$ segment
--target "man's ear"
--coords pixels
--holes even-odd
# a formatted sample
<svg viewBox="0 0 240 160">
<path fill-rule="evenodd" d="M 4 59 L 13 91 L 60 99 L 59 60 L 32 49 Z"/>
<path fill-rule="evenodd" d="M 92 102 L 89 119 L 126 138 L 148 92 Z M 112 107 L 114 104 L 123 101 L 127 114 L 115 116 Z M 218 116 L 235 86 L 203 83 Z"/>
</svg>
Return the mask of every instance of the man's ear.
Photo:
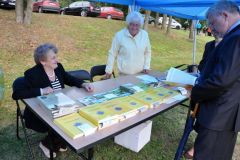
<svg viewBox="0 0 240 160">
<path fill-rule="evenodd" d="M 226 20 L 229 16 L 229 13 L 225 11 L 223 11 L 222 14 L 225 18 Z"/>
</svg>

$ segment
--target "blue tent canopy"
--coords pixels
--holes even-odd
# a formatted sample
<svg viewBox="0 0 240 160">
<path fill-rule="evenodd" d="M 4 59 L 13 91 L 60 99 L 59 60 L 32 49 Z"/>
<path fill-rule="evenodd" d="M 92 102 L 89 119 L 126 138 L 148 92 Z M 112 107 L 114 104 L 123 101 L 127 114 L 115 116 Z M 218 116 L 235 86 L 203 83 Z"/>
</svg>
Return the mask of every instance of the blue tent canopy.
<svg viewBox="0 0 240 160">
<path fill-rule="evenodd" d="M 187 8 L 183 7 L 166 7 L 168 8 L 160 7 L 142 7 L 145 9 L 160 13 L 169 15 L 174 16 L 181 18 L 191 19 L 196 20 L 203 20 L 205 19 L 205 15 L 208 9 L 208 7 L 191 7 Z"/>
<path fill-rule="evenodd" d="M 205 19 L 205 14 L 209 7 L 215 3 L 220 0 L 167 0 L 169 1 L 163 0 L 96 0 L 94 1 L 112 3 L 116 4 L 140 6 L 145 9 L 157 12 L 174 16 L 188 19 L 201 20 Z M 240 0 L 231 0 L 233 1 L 240 5 Z"/>
<path fill-rule="evenodd" d="M 166 1 L 160 0 L 136 0 L 136 5 L 139 5 L 143 7 L 145 6 L 146 7 L 208 7 L 219 1 L 220 0 L 170 0 Z M 240 2 L 239 0 L 231 0 L 239 4 Z"/>
</svg>

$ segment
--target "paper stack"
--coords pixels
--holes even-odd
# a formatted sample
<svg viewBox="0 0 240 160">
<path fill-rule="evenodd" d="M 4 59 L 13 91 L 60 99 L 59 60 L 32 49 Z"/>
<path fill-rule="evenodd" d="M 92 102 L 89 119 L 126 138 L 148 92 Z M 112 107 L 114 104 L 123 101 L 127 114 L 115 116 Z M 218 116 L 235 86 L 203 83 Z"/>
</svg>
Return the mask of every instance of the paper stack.
<svg viewBox="0 0 240 160">
<path fill-rule="evenodd" d="M 45 110 L 50 117 L 55 118 L 59 117 L 76 112 L 78 111 L 79 107 L 76 102 L 64 94 L 62 93 L 55 93 L 47 95 L 42 96 L 38 96 L 37 98 L 41 107 Z"/>
<path fill-rule="evenodd" d="M 168 72 L 166 79 L 166 81 L 171 82 L 183 84 L 188 85 L 194 85 L 197 78 L 197 77 L 194 76 L 190 74 L 180 70 L 172 67 Z"/>
<path fill-rule="evenodd" d="M 87 136 L 95 132 L 97 128 L 98 127 L 94 125 L 90 122 L 84 118 L 82 117 L 77 113 L 72 113 L 72 114 L 62 117 L 54 119 L 54 123 L 60 128 L 70 137 L 73 139 L 75 139 L 82 136 Z"/>
</svg>

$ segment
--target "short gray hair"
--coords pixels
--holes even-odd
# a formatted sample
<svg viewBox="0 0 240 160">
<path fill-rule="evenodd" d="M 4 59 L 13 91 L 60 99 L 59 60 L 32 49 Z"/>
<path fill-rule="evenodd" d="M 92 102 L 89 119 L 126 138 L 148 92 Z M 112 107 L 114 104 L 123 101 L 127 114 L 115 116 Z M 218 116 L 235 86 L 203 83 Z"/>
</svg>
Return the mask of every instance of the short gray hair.
<svg viewBox="0 0 240 160">
<path fill-rule="evenodd" d="M 35 49 L 34 54 L 34 60 L 36 64 L 40 64 L 40 61 L 44 61 L 46 58 L 48 51 L 52 50 L 56 55 L 58 51 L 58 50 L 56 46 L 53 44 L 49 43 L 45 43 L 45 44 L 40 45 Z"/>
<path fill-rule="evenodd" d="M 136 22 L 139 23 L 142 27 L 144 23 L 144 19 L 142 15 L 140 15 L 142 14 L 136 11 L 132 11 L 134 12 L 129 13 L 126 18 L 126 22 L 128 25 L 133 22 Z"/>
<path fill-rule="evenodd" d="M 240 11 L 238 6 L 235 2 L 226 0 L 222 0 L 216 3 L 208 9 L 208 10 L 206 14 L 206 18 L 208 18 L 210 15 L 215 16 L 220 14 L 224 11 L 226 11 L 230 13 L 236 14 L 236 13 L 240 14 Z"/>
</svg>

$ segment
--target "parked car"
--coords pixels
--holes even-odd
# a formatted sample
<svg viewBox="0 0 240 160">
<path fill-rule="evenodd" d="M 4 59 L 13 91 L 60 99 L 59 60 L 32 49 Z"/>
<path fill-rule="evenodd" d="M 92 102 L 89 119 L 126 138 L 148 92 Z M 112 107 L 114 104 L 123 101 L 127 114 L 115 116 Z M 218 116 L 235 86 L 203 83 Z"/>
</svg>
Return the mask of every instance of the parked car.
<svg viewBox="0 0 240 160">
<path fill-rule="evenodd" d="M 33 2 L 33 12 L 37 12 L 41 13 L 46 12 L 54 12 L 59 13 L 60 11 L 60 5 L 58 1 L 59 0 L 35 0 L 37 1 Z"/>
<path fill-rule="evenodd" d="M 101 13 L 99 17 L 103 18 L 112 19 L 118 19 L 123 20 L 124 18 L 124 14 L 120 9 L 113 7 L 101 7 Z"/>
<path fill-rule="evenodd" d="M 182 27 L 182 25 L 174 19 L 172 18 L 171 28 L 177 29 L 181 29 Z M 159 20 L 159 24 L 162 24 L 163 17 L 160 17 Z M 167 20 L 166 25 L 168 25 L 169 19 L 168 17 Z"/>
<path fill-rule="evenodd" d="M 85 16 L 83 17 L 87 16 L 90 16 L 95 17 L 100 15 L 101 10 L 102 9 L 95 4 L 97 3 L 85 1 L 79 1 L 71 3 L 68 7 L 62 8 L 60 12 L 61 14 L 72 15 Z"/>
<path fill-rule="evenodd" d="M 15 8 L 15 0 L 0 0 L 0 8 L 13 9 Z"/>
<path fill-rule="evenodd" d="M 154 25 L 155 23 L 155 18 L 151 16 L 149 16 L 148 20 L 148 24 Z M 145 21 L 145 14 L 142 14 L 142 15 Z"/>
</svg>

